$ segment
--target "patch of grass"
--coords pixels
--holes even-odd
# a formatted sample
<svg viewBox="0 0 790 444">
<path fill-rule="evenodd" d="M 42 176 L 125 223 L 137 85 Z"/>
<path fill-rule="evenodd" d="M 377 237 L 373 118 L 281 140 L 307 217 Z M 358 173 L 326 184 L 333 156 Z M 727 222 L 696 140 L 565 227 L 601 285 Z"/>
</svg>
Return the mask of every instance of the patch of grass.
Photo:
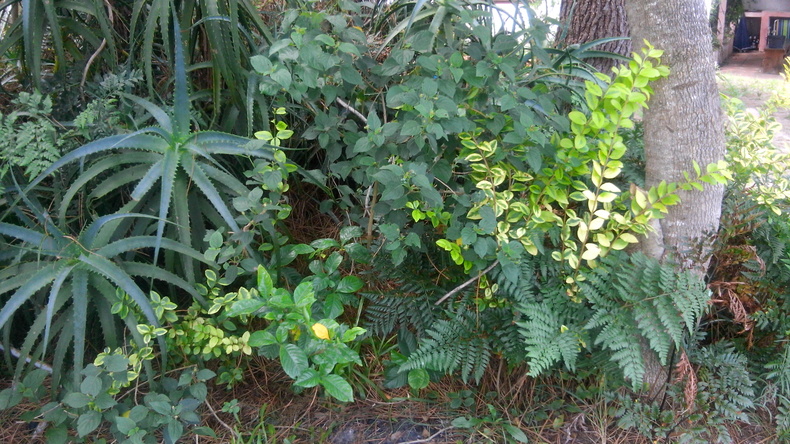
<svg viewBox="0 0 790 444">
<path fill-rule="evenodd" d="M 778 90 L 785 87 L 785 80 L 781 78 L 771 79 L 756 78 L 748 76 L 742 76 L 729 73 L 719 72 L 717 76 L 720 92 L 728 96 L 739 98 L 745 102 L 750 98 L 756 101 L 766 101 Z"/>
</svg>

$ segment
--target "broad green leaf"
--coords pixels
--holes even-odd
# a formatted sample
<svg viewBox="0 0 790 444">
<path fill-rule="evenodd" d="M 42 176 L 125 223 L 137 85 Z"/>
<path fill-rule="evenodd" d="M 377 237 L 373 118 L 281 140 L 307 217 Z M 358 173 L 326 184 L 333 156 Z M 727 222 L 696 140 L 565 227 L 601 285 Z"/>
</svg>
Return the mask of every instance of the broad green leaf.
<svg viewBox="0 0 790 444">
<path fill-rule="evenodd" d="M 226 316 L 231 317 L 236 317 L 244 315 L 251 315 L 266 306 L 266 301 L 262 299 L 242 299 L 244 300 L 235 301 L 225 312 Z"/>
<path fill-rule="evenodd" d="M 301 375 L 308 367 L 308 360 L 307 356 L 303 350 L 294 344 L 286 344 L 280 346 L 279 356 L 282 367 L 286 374 L 293 379 L 298 379 Z"/>
<path fill-rule="evenodd" d="M 591 243 L 587 243 L 585 246 L 586 249 L 582 255 L 581 258 L 585 260 L 590 261 L 595 260 L 599 256 L 601 252 L 600 247 L 596 244 Z"/>
<path fill-rule="evenodd" d="M 183 426 L 178 419 L 173 419 L 168 422 L 165 430 L 166 432 L 166 440 L 168 443 L 176 443 L 180 439 L 183 434 Z"/>
<path fill-rule="evenodd" d="M 92 397 L 96 397 L 102 389 L 102 382 L 100 378 L 96 376 L 87 376 L 82 382 L 80 386 L 80 391 L 85 394 Z"/>
<path fill-rule="evenodd" d="M 153 393 L 145 396 L 144 400 L 146 405 L 156 412 L 162 415 L 169 416 L 173 413 L 172 405 L 172 401 L 167 395 L 159 393 Z"/>
<path fill-rule="evenodd" d="M 189 392 L 197 401 L 201 402 L 205 401 L 207 394 L 207 387 L 205 383 L 200 382 L 194 384 L 189 387 Z"/>
<path fill-rule="evenodd" d="M 418 369 L 413 369 L 408 372 L 408 383 L 411 388 L 417 390 L 422 389 L 428 386 L 430 379 L 428 372 L 424 369 L 420 368 Z"/>
<path fill-rule="evenodd" d="M 346 276 L 337 284 L 337 291 L 341 293 L 353 293 L 360 290 L 364 286 L 364 282 L 360 278 L 356 276 Z"/>
<path fill-rule="evenodd" d="M 625 232 L 627 233 L 623 233 L 618 237 L 621 239 L 626 242 L 631 243 L 638 243 L 638 239 L 633 234 L 629 233 Z"/>
<path fill-rule="evenodd" d="M 525 433 L 520 429 L 513 425 L 508 423 L 504 423 L 503 428 L 517 441 L 523 443 L 529 443 L 529 440 Z"/>
<path fill-rule="evenodd" d="M 299 308 L 303 308 L 311 306 L 315 300 L 315 294 L 313 290 L 313 285 L 312 281 L 302 281 L 294 290 L 293 296 L 294 302 L 295 307 Z"/>
<path fill-rule="evenodd" d="M 197 372 L 196 379 L 200 381 L 206 381 L 211 379 L 217 375 L 214 371 L 207 369 L 202 369 Z"/>
<path fill-rule="evenodd" d="M 271 276 L 266 269 L 262 266 L 258 266 L 257 279 L 257 289 L 262 298 L 268 298 L 271 296 L 274 286 Z"/>
<path fill-rule="evenodd" d="M 216 432 L 214 432 L 214 430 L 209 427 L 203 426 L 199 427 L 195 427 L 190 429 L 193 434 L 200 436 L 205 436 L 212 437 L 216 438 Z"/>
<path fill-rule="evenodd" d="M 82 414 L 81 414 L 77 420 L 77 430 L 78 436 L 83 437 L 94 431 L 101 423 L 101 412 L 90 410 Z"/>
<path fill-rule="evenodd" d="M 137 426 L 133 419 L 122 416 L 118 416 L 114 418 L 117 427 L 120 432 L 128 436 L 130 431 Z"/>
<path fill-rule="evenodd" d="M 319 373 L 315 369 L 307 368 L 294 383 L 296 385 L 302 387 L 309 388 L 317 386 L 321 381 Z"/>
<path fill-rule="evenodd" d="M 320 383 L 329 395 L 342 402 L 353 402 L 353 389 L 349 383 L 339 375 L 331 374 L 322 377 Z"/>
<path fill-rule="evenodd" d="M 357 237 L 361 237 L 363 234 L 362 228 L 359 226 L 353 225 L 355 226 L 349 226 L 343 227 L 340 231 L 339 237 L 341 244 L 345 244 Z"/>
<path fill-rule="evenodd" d="M 63 403 L 73 408 L 81 408 L 87 406 L 91 399 L 86 394 L 79 392 L 71 392 L 66 395 L 63 399 Z"/>
</svg>

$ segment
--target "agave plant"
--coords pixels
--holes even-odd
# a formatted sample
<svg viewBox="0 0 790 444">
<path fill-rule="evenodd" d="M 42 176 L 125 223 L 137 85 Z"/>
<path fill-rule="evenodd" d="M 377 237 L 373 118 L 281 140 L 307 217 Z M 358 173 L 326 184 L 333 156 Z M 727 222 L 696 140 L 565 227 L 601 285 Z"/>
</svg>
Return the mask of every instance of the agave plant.
<svg viewBox="0 0 790 444">
<path fill-rule="evenodd" d="M 220 156 L 225 155 L 247 158 L 271 158 L 270 145 L 243 137 L 212 131 L 190 131 L 190 103 L 187 92 L 187 76 L 181 39 L 175 39 L 175 81 L 174 104 L 170 113 L 148 100 L 130 95 L 125 96 L 146 110 L 156 121 L 158 125 L 145 127 L 130 133 L 111 136 L 89 143 L 63 156 L 29 184 L 27 192 L 68 164 L 78 161 L 85 163 L 85 169 L 78 175 L 65 193 L 58 210 L 58 220 L 65 221 L 75 202 L 75 197 L 91 182 L 92 190 L 82 202 L 113 197 L 123 198 L 127 189 L 131 188 L 130 199 L 117 210 L 122 213 L 154 211 L 156 216 L 153 261 L 157 263 L 168 219 L 172 218 L 172 235 L 185 245 L 200 247 L 206 225 L 223 226 L 235 232 L 241 231 L 228 204 L 233 197 L 246 194 L 249 190 L 221 163 Z M 140 220 L 117 219 L 104 225 L 97 235 L 105 242 L 124 233 L 124 223 L 138 223 L 137 233 L 147 232 L 145 226 L 139 228 Z M 182 261 L 186 278 L 191 281 L 196 275 L 192 261 Z M 178 20 L 173 20 L 173 35 L 181 36 Z M 89 214 L 96 212 L 91 208 L 86 208 Z"/>
<path fill-rule="evenodd" d="M 552 83 L 567 86 L 578 91 L 583 90 L 584 84 L 587 80 L 602 84 L 601 80 L 594 75 L 598 70 L 584 60 L 594 58 L 607 58 L 626 62 L 631 59 L 615 53 L 592 49 L 598 46 L 613 41 L 628 39 L 625 37 L 609 37 L 591 41 L 580 45 L 571 45 L 563 49 L 553 48 L 543 48 L 539 45 L 532 45 L 529 52 L 524 56 L 526 74 L 522 76 L 526 83 L 533 83 L 537 81 L 548 84 Z"/>
<path fill-rule="evenodd" d="M 270 38 L 270 32 L 252 0 L 189 0 L 175 2 L 171 0 L 137 0 L 122 2 L 43 0 L 9 0 L 0 3 L 0 16 L 4 25 L 0 34 L 0 54 L 18 54 L 21 69 L 18 75 L 25 83 L 41 88 L 43 79 L 54 74 L 72 71 L 82 76 L 83 85 L 96 73 L 115 71 L 121 66 L 128 71 L 140 69 L 144 72 L 150 95 L 155 94 L 155 85 L 167 85 L 171 79 L 162 76 L 170 70 L 160 70 L 156 63 L 172 61 L 172 35 L 169 28 L 171 14 L 187 31 L 186 60 L 192 70 L 208 70 L 209 76 L 194 76 L 196 89 L 204 92 L 193 96 L 209 103 L 210 120 L 217 122 L 224 115 L 237 115 L 237 119 L 227 119 L 229 126 L 252 131 L 252 119 L 247 117 L 254 107 L 247 85 L 250 55 L 252 51 Z"/>
<path fill-rule="evenodd" d="M 19 348 L 22 355 L 35 359 L 47 355 L 53 341 L 57 341 L 54 351 L 55 368 L 59 367 L 73 342 L 75 370 L 82 368 L 87 325 L 91 319 L 100 319 L 106 344 L 117 343 L 118 318 L 110 312 L 117 288 L 127 294 L 147 324 L 157 325 L 154 304 L 146 293 L 157 282 L 164 282 L 180 293 L 203 301 L 194 288 L 195 264 L 208 261 L 193 245 L 199 245 L 203 238 L 200 228 L 211 224 L 241 231 L 228 204 L 231 198 L 249 190 L 221 164 L 220 157 L 269 158 L 271 152 L 264 143 L 252 144 L 250 139 L 216 132 L 190 132 L 190 103 L 187 96 L 186 73 L 181 40 L 175 39 L 175 77 L 174 108 L 169 112 L 142 98 L 127 96 L 152 116 L 158 124 L 91 142 L 63 156 L 25 187 L 0 220 L 0 235 L 4 238 L 0 272 L 0 325 L 4 330 L 3 345 L 11 344 L 11 325 L 30 327 Z M 41 183 L 73 162 L 79 162 L 82 167 L 56 208 L 54 220 L 36 197 L 43 189 Z M 83 203 L 87 214 L 97 214 L 92 222 L 84 226 L 73 223 L 74 208 Z M 101 215 L 106 208 L 90 205 L 93 196 L 105 204 L 112 196 L 123 200 L 115 205 L 115 213 Z M 183 270 L 160 268 L 160 250 L 183 265 Z M 127 313 L 124 319 L 132 335 L 137 335 L 134 323 L 143 321 Z M 75 198 L 89 185 L 91 189 L 87 200 Z M 173 36 L 181 36 L 178 20 L 173 20 Z M 24 360 L 17 364 L 17 375 L 25 369 Z"/>
<path fill-rule="evenodd" d="M 117 219 L 140 217 L 144 215 L 117 214 L 100 217 L 76 234 L 64 232 L 50 218 L 39 202 L 29 197 L 23 197 L 26 209 L 17 208 L 14 213 L 17 223 L 0 222 L 0 234 L 11 240 L 4 247 L 7 253 L 13 253 L 13 260 L 0 271 L 0 297 L 6 301 L 0 309 L 0 325 L 7 358 L 13 325 L 17 327 L 27 324 L 27 332 L 20 346 L 20 355 L 36 360 L 48 355 L 51 342 L 57 340 L 54 349 L 54 378 L 61 378 L 60 369 L 69 348 L 73 343 L 73 369 L 82 369 L 89 319 L 95 319 L 99 321 L 105 345 L 118 346 L 120 342 L 117 336 L 121 320 L 131 327 L 140 322 L 158 325 L 155 309 L 145 290 L 137 283 L 151 280 L 160 281 L 172 286 L 200 301 L 203 299 L 193 285 L 182 278 L 151 263 L 139 262 L 133 253 L 142 249 L 152 249 L 157 246 L 200 261 L 207 262 L 201 253 L 171 239 L 158 239 L 154 236 L 133 236 L 107 242 L 99 235 L 105 225 Z M 137 306 L 145 319 L 138 319 L 130 311 L 123 320 L 111 313 L 111 306 L 116 302 L 116 288 L 126 294 Z M 15 367 L 17 377 L 25 370 L 25 359 L 20 359 Z M 75 381 L 79 381 L 80 375 L 75 373 Z M 131 333 L 136 334 L 136 328 L 130 328 Z"/>
<path fill-rule="evenodd" d="M 81 46 L 86 54 L 94 53 L 102 59 L 111 67 L 117 66 L 115 34 L 112 30 L 112 13 L 108 13 L 102 2 L 77 2 L 70 4 L 60 1 L 34 0 L 4 1 L 0 7 L 5 24 L 0 41 L 0 53 L 5 54 L 14 47 L 21 44 L 20 59 L 24 74 L 29 76 L 36 86 L 40 87 L 46 61 L 44 47 L 49 44 L 54 50 L 55 60 L 54 69 L 65 66 L 71 58 L 75 56 L 73 49 Z M 69 57 L 65 54 L 69 48 Z M 106 51 L 98 50 L 105 47 Z"/>
</svg>

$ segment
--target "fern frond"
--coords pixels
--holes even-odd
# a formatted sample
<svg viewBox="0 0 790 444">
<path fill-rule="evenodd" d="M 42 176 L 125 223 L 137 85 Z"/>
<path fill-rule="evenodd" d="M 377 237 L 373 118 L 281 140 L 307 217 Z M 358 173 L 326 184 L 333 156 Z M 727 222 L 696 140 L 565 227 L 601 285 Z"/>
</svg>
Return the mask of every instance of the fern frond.
<svg viewBox="0 0 790 444">
<path fill-rule="evenodd" d="M 439 310 L 434 304 L 436 292 L 416 284 L 402 283 L 397 291 L 389 294 L 362 293 L 371 303 L 366 309 L 365 322 L 365 328 L 375 335 L 385 336 L 395 331 L 397 327 L 403 326 L 414 328 L 418 333 L 424 331 L 432 325 Z"/>
<path fill-rule="evenodd" d="M 51 97 L 43 96 L 39 93 L 21 93 L 14 103 L 22 108 L 21 112 L 13 112 L 7 116 L 0 116 L 0 157 L 11 165 L 21 168 L 27 177 L 35 177 L 45 170 L 61 156 L 56 128 L 46 116 L 52 109 Z"/>
<path fill-rule="evenodd" d="M 638 253 L 629 257 L 613 256 L 603 261 L 601 266 L 591 271 L 579 285 L 581 293 L 585 296 L 593 311 L 584 327 L 588 330 L 601 329 L 597 332 L 595 343 L 612 352 L 611 359 L 619 364 L 626 378 L 638 386 L 644 373 L 641 339 L 657 354 L 661 363 L 667 366 L 672 347 L 681 347 L 685 335 L 694 331 L 700 318 L 706 309 L 710 294 L 701 279 L 687 271 L 678 271 L 671 263 L 663 263 Z"/>
<path fill-rule="evenodd" d="M 439 320 L 427 331 L 426 337 L 421 340 L 418 347 L 400 368 L 401 372 L 419 368 L 424 368 L 447 373 L 453 373 L 460 370 L 462 379 L 466 383 L 472 376 L 478 384 L 488 364 L 492 353 L 487 339 L 480 330 L 475 314 L 462 309 L 453 319 Z"/>
<path fill-rule="evenodd" d="M 578 324 L 578 320 L 583 319 L 587 314 L 584 305 L 571 301 L 560 286 L 552 287 L 548 286 L 543 289 L 540 302 L 528 304 L 519 304 L 518 309 L 527 320 L 517 323 L 527 354 L 527 361 L 530 367 L 529 372 L 530 376 L 536 376 L 547 370 L 560 361 L 571 371 L 575 371 L 579 354 L 588 341 L 587 333 L 583 326 Z"/>
</svg>

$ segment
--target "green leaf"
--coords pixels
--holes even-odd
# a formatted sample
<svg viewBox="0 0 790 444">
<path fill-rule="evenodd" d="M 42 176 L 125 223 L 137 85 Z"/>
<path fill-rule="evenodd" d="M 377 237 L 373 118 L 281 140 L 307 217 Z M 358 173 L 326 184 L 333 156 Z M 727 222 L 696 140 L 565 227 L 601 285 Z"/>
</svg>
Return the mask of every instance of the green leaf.
<svg viewBox="0 0 790 444">
<path fill-rule="evenodd" d="M 294 383 L 296 385 L 302 387 L 309 388 L 317 386 L 321 381 L 319 373 L 315 370 L 311 368 L 306 369 Z"/>
<path fill-rule="evenodd" d="M 353 293 L 360 290 L 364 286 L 364 282 L 360 278 L 356 276 L 346 276 L 338 283 L 337 287 L 337 291 L 341 293 Z"/>
<path fill-rule="evenodd" d="M 339 236 L 340 242 L 344 245 L 350 241 L 354 239 L 362 236 L 363 234 L 362 228 L 359 226 L 346 226 L 341 229 Z"/>
<path fill-rule="evenodd" d="M 160 414 L 166 416 L 170 416 L 172 413 L 172 406 L 171 401 L 169 397 L 163 394 L 150 394 L 145 397 L 145 402 L 151 409 Z"/>
<path fill-rule="evenodd" d="M 82 382 L 80 386 L 81 392 L 89 396 L 94 397 L 98 395 L 102 388 L 102 384 L 101 379 L 95 376 L 87 376 Z"/>
<path fill-rule="evenodd" d="M 129 412 L 128 416 L 136 422 L 141 422 L 147 417 L 149 412 L 149 408 L 144 405 L 135 405 Z"/>
<path fill-rule="evenodd" d="M 568 114 L 568 118 L 574 123 L 578 124 L 579 125 L 585 125 L 587 120 L 587 117 L 582 113 L 578 111 L 574 110 L 575 111 L 572 111 Z"/>
<path fill-rule="evenodd" d="M 221 232 L 219 231 L 213 231 L 209 238 L 209 244 L 211 248 L 218 248 L 222 247 L 223 241 L 223 237 Z"/>
<path fill-rule="evenodd" d="M 479 420 L 477 421 L 463 417 L 459 417 L 454 419 L 451 423 L 454 427 L 459 428 L 471 428 L 475 427 L 479 424 Z"/>
<path fill-rule="evenodd" d="M 360 327 L 353 327 L 343 333 L 341 340 L 343 342 L 349 342 L 354 340 L 358 336 L 366 333 L 366 330 Z"/>
<path fill-rule="evenodd" d="M 529 440 L 525 433 L 520 429 L 513 425 L 508 423 L 504 423 L 503 428 L 517 441 L 523 443 L 529 443 Z"/>
<path fill-rule="evenodd" d="M 430 378 L 427 370 L 420 368 L 416 369 L 408 371 L 408 383 L 411 388 L 417 390 L 427 387 L 430 381 Z"/>
<path fill-rule="evenodd" d="M 189 387 L 189 391 L 192 396 L 197 400 L 201 402 L 205 401 L 207 394 L 207 387 L 205 383 L 200 382 L 193 385 Z"/>
<path fill-rule="evenodd" d="M 279 355 L 282 367 L 286 374 L 293 379 L 298 379 L 302 373 L 308 368 L 308 360 L 307 356 L 303 350 L 294 344 L 285 344 L 280 347 Z"/>
<path fill-rule="evenodd" d="M 286 90 L 291 86 L 292 79 L 291 74 L 287 69 L 283 68 L 277 70 L 271 74 L 271 78 Z"/>
<path fill-rule="evenodd" d="M 101 423 L 101 412 L 90 410 L 80 415 L 77 421 L 77 432 L 80 437 L 83 437 L 94 431 Z"/>
<path fill-rule="evenodd" d="M 250 60 L 251 65 L 255 71 L 261 74 L 269 74 L 271 71 L 273 66 L 271 62 L 267 57 L 260 55 L 252 56 Z"/>
<path fill-rule="evenodd" d="M 18 390 L 11 388 L 6 388 L 0 392 L 0 410 L 4 410 L 14 406 L 18 404 L 23 398 L 23 394 Z"/>
<path fill-rule="evenodd" d="M 364 84 L 364 80 L 357 69 L 353 65 L 345 64 L 340 67 L 340 73 L 342 80 L 349 83 L 353 85 L 360 85 Z"/>
<path fill-rule="evenodd" d="M 331 374 L 321 378 L 321 384 L 329 395 L 342 402 L 353 402 L 353 389 L 349 383 L 339 375 Z"/>
<path fill-rule="evenodd" d="M 47 429 L 45 434 L 46 442 L 49 444 L 64 444 L 68 442 L 68 433 L 64 425 L 58 426 L 54 426 L 50 425 Z"/>
<path fill-rule="evenodd" d="M 87 406 L 91 399 L 86 394 L 79 392 L 72 392 L 64 396 L 63 403 L 73 408 L 81 408 Z"/>
<path fill-rule="evenodd" d="M 229 317 L 236 317 L 244 315 L 250 315 L 258 311 L 266 305 L 266 301 L 261 299 L 245 299 L 234 302 L 226 311 L 225 314 Z"/>
<path fill-rule="evenodd" d="M 341 246 L 336 240 L 327 238 L 318 239 L 310 243 L 311 247 L 317 250 L 325 250 L 331 248 L 336 248 Z"/>
<path fill-rule="evenodd" d="M 191 432 L 196 435 L 201 436 L 205 436 L 212 437 L 216 438 L 216 434 L 213 429 L 210 428 L 205 426 L 200 426 L 202 427 L 195 427 L 191 429 Z"/>
<path fill-rule="evenodd" d="M 175 419 L 169 421 L 166 427 L 166 438 L 170 438 L 166 440 L 169 443 L 176 443 L 180 439 L 183 434 L 183 426 L 179 420 Z"/>
<path fill-rule="evenodd" d="M 120 432 L 128 436 L 130 431 L 136 427 L 135 421 L 127 417 L 119 416 L 114 418 L 117 427 Z"/>
<path fill-rule="evenodd" d="M 260 331 L 253 332 L 250 337 L 247 344 L 251 347 L 260 347 L 275 344 L 278 342 L 272 333 L 266 330 L 258 330 Z"/>
<path fill-rule="evenodd" d="M 323 307 L 324 315 L 328 318 L 333 319 L 342 314 L 344 310 L 343 305 L 340 294 L 336 293 L 330 293 L 324 298 Z"/>
<path fill-rule="evenodd" d="M 207 369 L 202 369 L 197 372 L 196 379 L 200 381 L 206 381 L 211 379 L 217 375 L 214 371 Z"/>
<path fill-rule="evenodd" d="M 257 289 L 262 298 L 266 298 L 270 297 L 272 293 L 274 286 L 271 276 L 267 270 L 263 266 L 259 266 L 257 276 Z"/>
<path fill-rule="evenodd" d="M 305 308 L 311 306 L 315 300 L 315 294 L 313 290 L 313 285 L 312 281 L 304 281 L 295 288 L 293 293 L 294 303 L 295 307 L 300 308 Z"/>
<path fill-rule="evenodd" d="M 103 411 L 111 408 L 117 405 L 117 402 L 113 396 L 106 392 L 102 392 L 95 398 L 94 402 L 94 406 L 98 409 Z"/>
<path fill-rule="evenodd" d="M 338 50 L 345 53 L 355 55 L 359 58 L 361 56 L 360 52 L 356 45 L 347 42 L 343 42 L 338 45 Z"/>
</svg>

